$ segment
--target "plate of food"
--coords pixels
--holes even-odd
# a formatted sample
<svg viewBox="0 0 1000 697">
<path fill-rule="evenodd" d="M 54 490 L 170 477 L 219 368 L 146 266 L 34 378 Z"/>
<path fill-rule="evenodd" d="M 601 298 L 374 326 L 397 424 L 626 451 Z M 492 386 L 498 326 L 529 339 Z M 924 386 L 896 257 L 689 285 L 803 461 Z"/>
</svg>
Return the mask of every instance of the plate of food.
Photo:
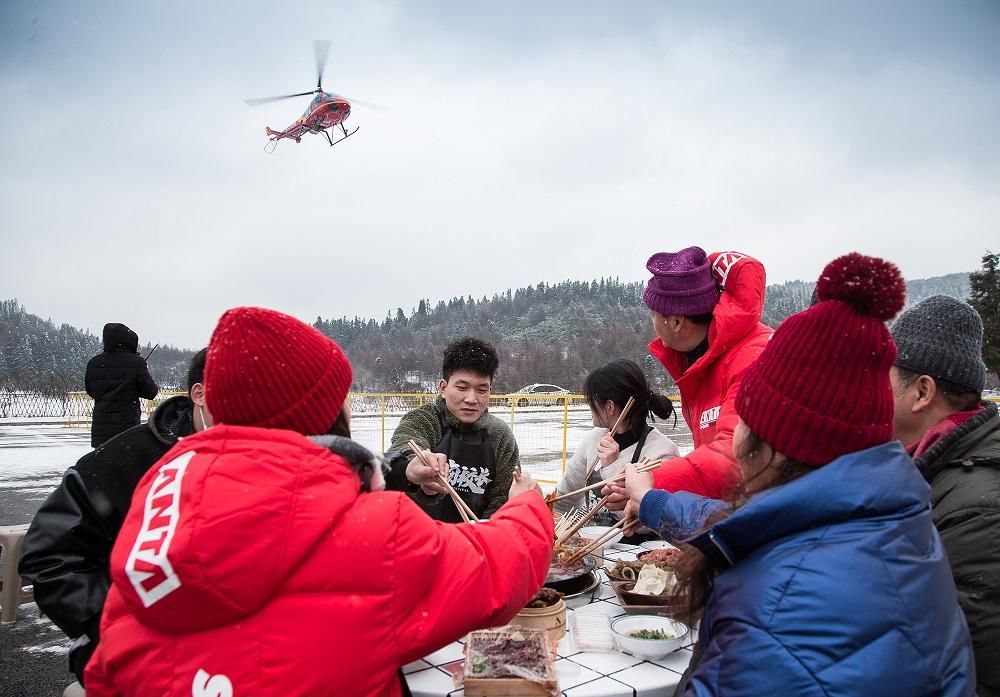
<svg viewBox="0 0 1000 697">
<path fill-rule="evenodd" d="M 558 694 L 558 686 L 554 668 L 552 652 L 544 630 L 510 626 L 491 629 L 474 631 L 469 634 L 465 646 L 465 662 L 463 677 L 465 694 L 471 697 L 504 694 L 551 696 Z"/>
<path fill-rule="evenodd" d="M 677 559 L 678 550 L 663 548 L 664 549 L 649 550 L 639 553 L 635 559 L 620 558 L 612 564 L 605 564 L 605 570 L 609 579 L 614 582 L 634 582 L 644 566 L 651 565 L 665 569 L 672 569 Z"/>
<path fill-rule="evenodd" d="M 665 568 L 672 568 L 678 559 L 679 550 L 673 547 L 665 548 L 655 549 L 642 552 L 637 555 L 637 560 L 643 564 L 651 564 Z"/>
<path fill-rule="evenodd" d="M 651 564 L 645 564 L 633 581 L 617 582 L 612 584 L 615 591 L 622 605 L 668 605 L 673 604 L 673 597 L 677 584 L 676 575 L 672 569 L 658 567 Z"/>
</svg>

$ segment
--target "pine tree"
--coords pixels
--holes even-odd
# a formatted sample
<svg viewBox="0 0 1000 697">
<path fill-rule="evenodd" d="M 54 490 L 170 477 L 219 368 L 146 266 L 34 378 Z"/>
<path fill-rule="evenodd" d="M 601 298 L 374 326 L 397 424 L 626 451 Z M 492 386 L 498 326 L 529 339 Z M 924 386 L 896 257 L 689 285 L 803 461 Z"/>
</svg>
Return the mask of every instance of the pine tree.
<svg viewBox="0 0 1000 697">
<path fill-rule="evenodd" d="M 983 358 L 988 370 L 996 374 L 1000 379 L 1000 253 L 987 252 L 982 258 L 982 270 L 970 274 L 970 294 L 969 303 L 980 315 L 984 324 L 983 351 Z"/>
</svg>

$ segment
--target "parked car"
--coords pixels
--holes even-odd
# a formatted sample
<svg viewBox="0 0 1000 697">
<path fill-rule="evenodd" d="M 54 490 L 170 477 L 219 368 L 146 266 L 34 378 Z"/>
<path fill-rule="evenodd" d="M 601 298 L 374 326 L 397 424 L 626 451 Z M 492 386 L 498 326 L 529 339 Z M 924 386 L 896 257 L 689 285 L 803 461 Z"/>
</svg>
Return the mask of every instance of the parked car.
<svg viewBox="0 0 1000 697">
<path fill-rule="evenodd" d="M 522 407 L 531 406 L 548 406 L 562 404 L 563 400 L 559 398 L 570 393 L 570 391 L 556 385 L 535 383 L 537 384 L 526 385 L 512 393 L 516 397 L 512 397 L 511 401 Z"/>
</svg>

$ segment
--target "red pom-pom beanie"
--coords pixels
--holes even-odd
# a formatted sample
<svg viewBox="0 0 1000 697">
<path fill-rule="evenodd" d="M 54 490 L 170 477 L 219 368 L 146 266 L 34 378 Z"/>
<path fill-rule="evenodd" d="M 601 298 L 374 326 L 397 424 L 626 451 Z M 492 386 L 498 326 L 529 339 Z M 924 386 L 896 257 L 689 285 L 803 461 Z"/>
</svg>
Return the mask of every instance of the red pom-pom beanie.
<svg viewBox="0 0 1000 697">
<path fill-rule="evenodd" d="M 288 429 L 307 435 L 325 434 L 335 422 L 342 408 L 352 381 L 352 369 L 340 346 L 313 327 L 283 313 L 257 307 L 239 307 L 227 311 L 218 322 L 210 340 L 205 369 L 206 403 L 215 420 L 223 424 Z"/>
<path fill-rule="evenodd" d="M 898 352 L 885 323 L 903 308 L 906 285 L 898 269 L 887 261 L 854 253 L 838 258 L 827 265 L 817 283 L 818 304 L 787 318 L 778 328 L 760 357 L 745 371 L 737 399 L 737 411 L 746 425 L 770 446 L 794 460 L 813 466 L 824 465 L 840 456 L 890 441 L 893 433 L 893 396 L 888 374 Z"/>
</svg>

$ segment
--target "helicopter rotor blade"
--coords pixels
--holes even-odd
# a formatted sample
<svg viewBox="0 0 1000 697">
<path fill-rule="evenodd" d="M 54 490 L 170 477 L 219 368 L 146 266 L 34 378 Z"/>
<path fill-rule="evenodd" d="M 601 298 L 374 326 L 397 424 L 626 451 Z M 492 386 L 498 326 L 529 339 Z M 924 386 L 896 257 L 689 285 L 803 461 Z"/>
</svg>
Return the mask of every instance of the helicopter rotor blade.
<svg viewBox="0 0 1000 697">
<path fill-rule="evenodd" d="M 361 106 L 379 113 L 384 113 L 390 110 L 385 106 L 369 102 L 353 99 L 353 98 L 338 94 L 337 96 L 347 100 L 353 105 Z"/>
<path fill-rule="evenodd" d="M 249 107 L 256 107 L 265 104 L 286 99 L 314 94 L 316 90 L 311 90 L 311 91 L 285 95 L 262 98 L 246 99 L 244 101 Z"/>
<path fill-rule="evenodd" d="M 317 73 L 317 89 L 322 91 L 322 78 L 329 52 L 331 42 L 326 40 L 314 40 L 314 49 Z"/>
</svg>

